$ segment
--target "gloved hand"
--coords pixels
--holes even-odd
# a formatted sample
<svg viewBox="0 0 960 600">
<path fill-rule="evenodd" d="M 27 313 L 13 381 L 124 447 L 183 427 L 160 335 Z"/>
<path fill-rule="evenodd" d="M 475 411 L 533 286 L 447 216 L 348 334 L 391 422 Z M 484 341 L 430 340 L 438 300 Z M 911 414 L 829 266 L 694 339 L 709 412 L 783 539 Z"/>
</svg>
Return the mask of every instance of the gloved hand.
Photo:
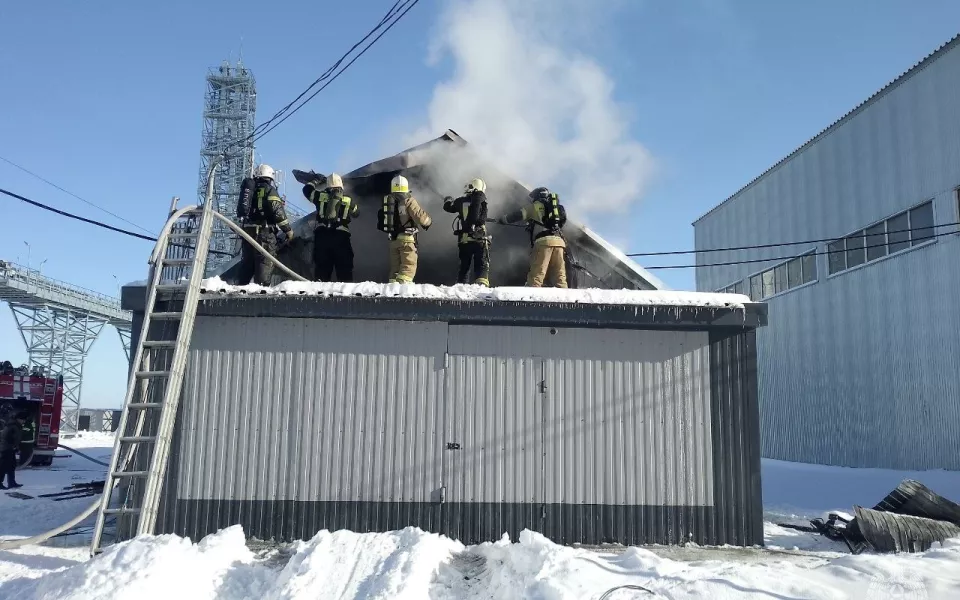
<svg viewBox="0 0 960 600">
<path fill-rule="evenodd" d="M 453 202 L 454 200 L 454 198 L 450 196 L 445 196 L 443 200 L 445 202 L 443 203 Z"/>
<path fill-rule="evenodd" d="M 292 229 L 288 232 L 280 232 L 277 236 L 278 242 L 282 244 L 288 243 L 294 239 L 295 235 Z"/>
</svg>

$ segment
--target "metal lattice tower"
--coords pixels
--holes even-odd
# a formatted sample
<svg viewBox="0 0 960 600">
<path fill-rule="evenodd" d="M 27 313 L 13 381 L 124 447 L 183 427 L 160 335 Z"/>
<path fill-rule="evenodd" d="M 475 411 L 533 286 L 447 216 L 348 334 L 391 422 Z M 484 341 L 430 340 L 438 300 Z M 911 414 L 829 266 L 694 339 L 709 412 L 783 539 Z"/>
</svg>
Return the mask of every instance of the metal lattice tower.
<svg viewBox="0 0 960 600">
<path fill-rule="evenodd" d="M 202 140 L 198 190 L 198 205 L 202 206 L 205 200 L 208 173 L 213 162 L 223 159 L 214 181 L 213 209 L 236 221 L 236 203 L 243 179 L 252 173 L 253 163 L 253 140 L 249 138 L 255 127 L 256 95 L 255 80 L 252 73 L 238 61 L 235 67 L 226 62 L 208 72 L 204 107 Z M 239 241 L 236 235 L 219 221 L 215 224 L 210 246 L 211 253 L 206 263 L 206 276 L 221 270 L 239 251 Z"/>
<path fill-rule="evenodd" d="M 76 433 L 81 402 L 81 389 L 85 357 L 105 324 L 113 325 L 119 333 L 125 350 L 129 357 L 132 314 L 122 310 L 118 299 L 43 276 L 37 270 L 0 260 L 0 299 L 7 302 L 14 316 L 27 351 L 30 365 L 44 367 L 47 373 L 63 377 L 63 409 L 60 427 L 61 434 Z"/>
</svg>

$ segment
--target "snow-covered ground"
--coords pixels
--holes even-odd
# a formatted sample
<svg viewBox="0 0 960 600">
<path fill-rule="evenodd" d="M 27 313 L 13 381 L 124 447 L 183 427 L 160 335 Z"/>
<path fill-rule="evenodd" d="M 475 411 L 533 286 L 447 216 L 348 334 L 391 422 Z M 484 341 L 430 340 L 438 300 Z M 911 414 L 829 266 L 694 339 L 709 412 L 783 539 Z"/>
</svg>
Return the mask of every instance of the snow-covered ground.
<svg viewBox="0 0 960 600">
<path fill-rule="evenodd" d="M 935 472 L 919 473 L 846 469 L 763 461 L 767 549 L 668 547 L 583 549 L 558 546 L 534 532 L 524 532 L 518 539 L 467 547 L 445 537 L 413 529 L 387 533 L 319 532 L 313 539 L 280 548 L 248 547 L 240 527 L 232 527 L 197 543 L 174 536 L 147 537 L 112 547 L 94 561 L 87 560 L 87 547 L 32 546 L 0 552 L 0 598 L 85 600 L 105 598 L 134 599 L 312 599 L 321 598 L 434 599 L 597 599 L 616 585 L 643 586 L 654 593 L 623 589 L 606 596 L 610 600 L 634 598 L 762 598 L 767 600 L 836 598 L 905 599 L 960 598 L 960 539 L 918 555 L 848 555 L 842 545 L 778 526 L 774 522 L 793 522 L 838 509 L 849 512 L 853 504 L 873 505 L 905 477 L 918 479 L 949 498 L 960 499 L 960 473 Z M 89 504 L 89 499 L 74 501 L 16 500 L 0 494 L 0 535 L 25 536 L 66 520 Z M 20 476 L 27 494 L 55 492 L 72 483 L 103 475 L 102 468 L 75 456 L 56 460 L 54 470 L 24 471 Z M 109 458 L 109 436 L 90 436 L 66 443 L 99 459 Z M 33 520 L 44 513 L 42 524 Z M 61 542 L 85 537 L 60 538 Z"/>
<path fill-rule="evenodd" d="M 266 287 L 253 284 L 238 286 L 227 284 L 218 277 L 203 280 L 202 291 L 213 293 L 240 294 L 345 296 L 413 298 L 458 301 L 509 301 L 654 306 L 730 307 L 739 308 L 752 301 L 746 295 L 693 292 L 592 289 L 571 289 L 516 287 L 489 287 L 461 284 L 450 286 L 438 286 L 427 284 L 387 284 L 371 282 L 353 283 L 287 281 L 272 287 Z"/>
</svg>

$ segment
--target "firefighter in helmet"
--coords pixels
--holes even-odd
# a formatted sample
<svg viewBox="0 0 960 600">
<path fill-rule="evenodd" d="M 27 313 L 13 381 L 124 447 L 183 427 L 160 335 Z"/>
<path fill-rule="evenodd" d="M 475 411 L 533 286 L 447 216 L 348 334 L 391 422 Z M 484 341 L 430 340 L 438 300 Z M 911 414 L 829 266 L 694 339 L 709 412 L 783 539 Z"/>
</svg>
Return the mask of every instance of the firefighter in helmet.
<svg viewBox="0 0 960 600">
<path fill-rule="evenodd" d="M 315 279 L 319 281 L 333 281 L 336 272 L 336 279 L 343 282 L 353 282 L 354 257 L 349 226 L 352 219 L 358 217 L 359 209 L 350 196 L 344 195 L 344 188 L 341 176 L 334 173 L 324 179 L 320 177 L 304 185 L 303 194 L 317 209 L 314 239 L 314 255 Z"/>
<path fill-rule="evenodd" d="M 418 257 L 417 242 L 417 235 L 420 229 L 428 230 L 433 220 L 410 193 L 408 180 L 399 174 L 391 180 L 391 193 L 384 196 L 382 208 L 378 212 L 378 229 L 388 234 L 390 240 L 389 247 L 389 255 L 390 270 L 388 283 L 412 283 L 416 273 Z"/>
<path fill-rule="evenodd" d="M 284 207 L 284 203 L 277 190 L 275 183 L 275 170 L 268 165 L 262 164 L 256 169 L 254 177 L 244 180 L 241 190 L 237 213 L 244 231 L 249 235 L 272 256 L 276 257 L 279 244 L 289 242 L 294 235 Z M 242 247 L 240 269 L 238 277 L 240 285 L 246 285 L 252 281 L 263 286 L 270 284 L 275 264 L 264 256 L 244 239 Z M 277 230 L 280 230 L 280 239 L 277 238 Z"/>
<path fill-rule="evenodd" d="M 487 217 L 486 184 L 482 179 L 476 178 L 465 184 L 464 195 L 455 199 L 449 196 L 444 199 L 443 210 L 456 215 L 454 232 L 458 239 L 459 264 L 458 283 L 467 283 L 472 262 L 473 272 L 473 284 L 489 286 L 490 268 L 490 237 L 487 233 L 486 224 Z"/>
<path fill-rule="evenodd" d="M 20 448 L 22 433 L 22 428 L 26 420 L 26 415 L 22 413 L 17 413 L 14 418 L 8 419 L 0 433 L 0 489 L 15 489 L 23 486 L 16 482 L 17 452 Z"/>
<path fill-rule="evenodd" d="M 507 224 L 526 221 L 533 251 L 526 285 L 532 287 L 542 287 L 547 279 L 551 279 L 556 287 L 567 288 L 565 257 L 566 244 L 562 236 L 562 229 L 566 222 L 566 213 L 564 208 L 559 202 L 558 196 L 545 187 L 540 187 L 530 192 L 531 203 L 497 220 L 499 224 Z"/>
</svg>

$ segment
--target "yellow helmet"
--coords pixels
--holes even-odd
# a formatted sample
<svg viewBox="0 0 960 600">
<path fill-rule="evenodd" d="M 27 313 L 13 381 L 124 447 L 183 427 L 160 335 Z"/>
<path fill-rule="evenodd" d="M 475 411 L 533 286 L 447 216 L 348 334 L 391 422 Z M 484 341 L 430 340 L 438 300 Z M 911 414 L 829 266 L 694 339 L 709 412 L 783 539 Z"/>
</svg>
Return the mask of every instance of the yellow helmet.
<svg viewBox="0 0 960 600">
<path fill-rule="evenodd" d="M 333 173 L 328 176 L 327 181 L 327 188 L 343 188 L 343 182 L 340 174 Z"/>
<path fill-rule="evenodd" d="M 481 178 L 476 178 L 468 182 L 465 186 L 465 193 L 480 192 L 485 192 L 486 186 L 485 182 Z"/>
<path fill-rule="evenodd" d="M 404 176 L 398 175 L 392 179 L 391 184 L 391 192 L 409 193 L 409 186 L 408 181 Z"/>
</svg>

